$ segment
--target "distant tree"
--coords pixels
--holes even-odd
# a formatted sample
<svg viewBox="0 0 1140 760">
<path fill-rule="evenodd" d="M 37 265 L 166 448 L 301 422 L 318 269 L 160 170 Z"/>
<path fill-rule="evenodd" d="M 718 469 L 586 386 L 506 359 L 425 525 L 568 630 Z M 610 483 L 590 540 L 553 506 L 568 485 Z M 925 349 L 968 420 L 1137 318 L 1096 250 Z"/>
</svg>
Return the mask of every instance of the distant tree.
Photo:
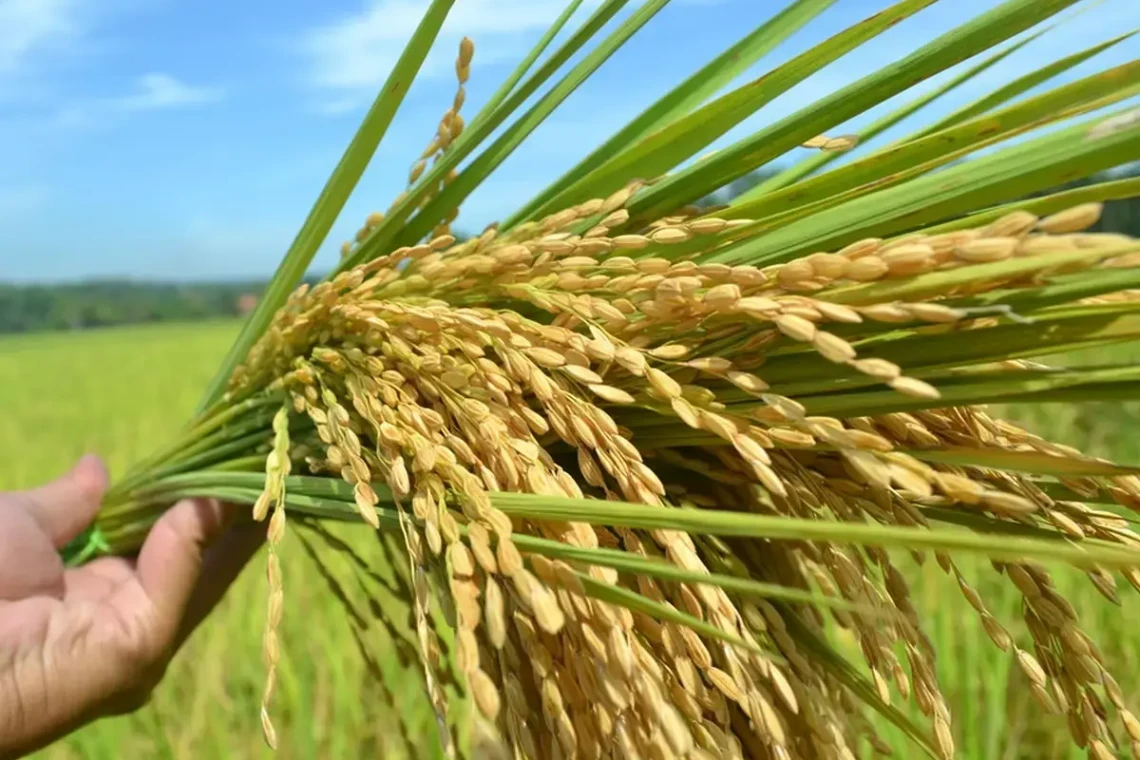
<svg viewBox="0 0 1140 760">
<path fill-rule="evenodd" d="M 780 173 L 780 168 L 764 167 L 753 171 L 733 181 L 714 192 L 697 201 L 695 205 L 704 208 L 726 204 L 763 182 Z"/>
<path fill-rule="evenodd" d="M 192 284 L 146 283 L 123 281 L 92 281 L 54 285 L 26 285 L 0 284 L 0 332 L 23 332 L 39 330 L 65 330 L 161 321 L 188 321 L 239 315 L 242 311 L 242 297 L 251 296 L 256 299 L 265 283 L 234 282 Z"/>
</svg>

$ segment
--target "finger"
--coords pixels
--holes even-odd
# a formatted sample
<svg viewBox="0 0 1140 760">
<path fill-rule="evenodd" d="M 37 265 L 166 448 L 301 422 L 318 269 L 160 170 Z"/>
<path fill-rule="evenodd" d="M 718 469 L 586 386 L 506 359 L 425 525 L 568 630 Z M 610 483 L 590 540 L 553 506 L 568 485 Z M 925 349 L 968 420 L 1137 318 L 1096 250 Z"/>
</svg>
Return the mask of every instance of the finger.
<svg viewBox="0 0 1140 760">
<path fill-rule="evenodd" d="M 155 637 L 164 645 L 173 642 L 202 571 L 205 550 L 227 529 L 232 509 L 214 500 L 192 499 L 178 502 L 166 512 L 150 531 L 139 553 L 136 567 L 139 581 L 154 610 Z"/>
<path fill-rule="evenodd" d="M 108 474 L 100 458 L 92 455 L 86 455 L 80 459 L 72 469 L 57 479 L 41 487 L 16 494 L 57 548 L 65 545 L 83 531 L 94 519 L 108 485 Z"/>
<path fill-rule="evenodd" d="M 214 544 L 207 551 L 204 557 L 200 579 L 187 608 L 175 645 L 178 649 L 198 626 L 213 610 L 222 599 L 227 591 L 265 541 L 266 527 L 263 523 L 247 523 L 232 527 Z"/>
<path fill-rule="evenodd" d="M 13 601 L 41 595 L 62 599 L 65 591 L 64 580 L 64 566 L 58 550 L 52 543 L 37 520 L 28 512 L 24 503 L 17 499 L 0 499 L 0 601 L 6 600 Z"/>
</svg>

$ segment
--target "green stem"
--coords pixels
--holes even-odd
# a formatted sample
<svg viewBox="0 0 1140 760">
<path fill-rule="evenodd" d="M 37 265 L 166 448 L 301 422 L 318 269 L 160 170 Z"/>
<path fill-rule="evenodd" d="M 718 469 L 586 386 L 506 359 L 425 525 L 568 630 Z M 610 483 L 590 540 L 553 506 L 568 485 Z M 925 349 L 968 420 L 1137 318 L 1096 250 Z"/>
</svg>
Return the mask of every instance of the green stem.
<svg viewBox="0 0 1140 760">
<path fill-rule="evenodd" d="M 261 411 L 263 407 L 280 404 L 280 398 L 267 397 L 243 407 L 234 414 L 226 413 L 210 424 L 191 428 L 158 455 L 153 456 L 134 466 L 123 479 L 113 485 L 105 500 L 113 504 L 125 497 L 140 486 L 160 476 L 208 462 L 214 454 L 236 451 L 254 444 L 257 436 L 270 436 L 269 424 L 274 410 Z M 223 427 L 226 422 L 232 422 L 242 413 L 251 412 L 251 416 L 227 428 Z"/>
<path fill-rule="evenodd" d="M 187 458 L 208 448 L 217 440 L 224 442 L 249 429 L 264 426 L 259 422 L 248 421 L 237 428 L 222 432 L 225 425 L 247 413 L 255 412 L 263 407 L 281 404 L 282 393 L 266 393 L 260 396 L 226 404 L 219 403 L 195 419 L 169 444 L 155 453 L 135 463 L 119 481 L 113 484 L 104 497 L 104 514 L 112 514 L 129 500 L 130 490 L 168 469 L 171 462 Z"/>
<path fill-rule="evenodd" d="M 1107 567 L 1140 566 L 1140 551 L 1089 538 L 1078 546 L 1056 541 L 987 532 L 948 530 L 933 531 L 896 526 L 824 520 L 809 520 L 718 510 L 673 508 L 588 499 L 555 498 L 508 492 L 491 493 L 494 506 L 510 516 L 538 520 L 571 521 L 646 529 L 672 529 L 700 535 L 758 537 L 774 540 L 818 541 L 899 548 L 923 548 L 979 552 L 996 559 L 1046 558 L 1082 566 L 1100 563 Z M 142 498 L 174 500 L 185 497 L 212 497 L 238 503 L 254 503 L 262 491 L 263 479 L 255 473 L 204 471 L 173 476 L 156 483 Z M 293 476 L 286 479 L 286 507 L 317 518 L 361 522 L 348 483 L 330 478 Z M 398 526 L 399 516 L 395 509 L 378 508 L 381 524 Z M 378 484 L 373 487 L 382 503 L 393 503 L 390 491 Z"/>
</svg>

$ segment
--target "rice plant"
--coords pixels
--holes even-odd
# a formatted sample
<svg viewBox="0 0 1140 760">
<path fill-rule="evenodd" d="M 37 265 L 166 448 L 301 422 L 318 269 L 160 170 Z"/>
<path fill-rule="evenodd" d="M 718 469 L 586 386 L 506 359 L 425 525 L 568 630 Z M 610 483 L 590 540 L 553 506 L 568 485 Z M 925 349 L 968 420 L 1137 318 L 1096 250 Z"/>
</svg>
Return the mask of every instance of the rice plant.
<svg viewBox="0 0 1140 760">
<path fill-rule="evenodd" d="M 976 614 L 994 645 L 1017 663 L 1041 709 L 1068 721 L 1074 743 L 1098 760 L 1140 750 L 1140 725 L 1047 566 L 1063 562 L 1086 570 L 1091 588 L 1114 600 L 1118 578 L 1140 587 L 1140 554 L 1129 511 L 1140 508 L 1140 470 L 1087 456 L 990 415 L 985 406 L 1135 397 L 1137 366 L 1058 367 L 1038 361 L 1054 353 L 1133 340 L 1140 334 L 1140 241 L 1090 232 L 1104 201 L 1137 194 L 1138 180 L 1111 181 L 1019 202 L 1030 193 L 1140 159 L 1139 60 L 1022 98 L 1026 92 L 1129 35 L 1054 63 L 915 133 L 836 167 L 831 162 L 1024 45 L 1018 36 L 1067 10 L 1076 0 L 1008 0 L 905 57 L 709 155 L 707 147 L 781 93 L 936 0 L 903 0 L 753 80 L 717 93 L 836 0 L 796 0 L 682 82 L 503 221 L 461 244 L 451 232 L 462 203 L 569 95 L 667 3 L 606 0 L 565 36 L 582 2 L 574 1 L 475 116 L 460 116 L 475 45 L 465 38 L 456 57 L 457 94 L 389 210 L 369 216 L 334 272 L 313 288 L 297 285 L 385 133 L 455 0 L 434 0 L 184 432 L 117 482 L 93 528 L 67 551 L 69 562 L 135 549 L 158 513 L 180 496 L 211 496 L 251 506 L 251 519 L 268 521 L 267 679 L 260 718 L 273 746 L 272 701 L 288 587 L 276 555 L 289 521 L 315 559 L 323 546 L 375 571 L 322 528 L 322 520 L 353 521 L 374 532 L 387 560 L 380 610 L 414 659 L 385 658 L 375 676 L 392 684 L 414 672 L 439 731 L 429 748 L 409 727 L 415 707 L 393 721 L 391 755 L 491 758 L 850 758 L 871 751 L 954 757 L 950 714 L 935 677 L 935 652 L 890 549 L 933 560 L 960 585 L 963 614 Z M 965 554 L 983 555 L 1020 593 L 1032 647 L 1022 649 L 955 565 Z M 846 121 L 962 62 L 976 65 L 855 134 L 831 134 Z M 801 145 L 819 152 L 718 208 L 697 201 Z M 873 717 L 893 723 L 912 744 L 891 748 L 875 733 Z M 855 643 L 853 659 L 834 642 L 838 631 Z"/>
</svg>

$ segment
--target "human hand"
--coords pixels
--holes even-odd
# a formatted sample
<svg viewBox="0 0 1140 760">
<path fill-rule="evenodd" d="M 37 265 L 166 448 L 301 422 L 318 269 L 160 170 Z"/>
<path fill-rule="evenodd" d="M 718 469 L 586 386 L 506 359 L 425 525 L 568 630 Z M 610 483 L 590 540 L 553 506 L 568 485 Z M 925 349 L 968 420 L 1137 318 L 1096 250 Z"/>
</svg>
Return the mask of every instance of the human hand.
<svg viewBox="0 0 1140 760">
<path fill-rule="evenodd" d="M 107 476 L 100 459 L 85 456 L 70 472 L 40 489 L 0 494 L 0 758 L 16 757 L 40 748 L 80 726 L 102 717 L 134 711 L 145 703 L 176 650 L 215 605 L 263 541 L 264 525 L 252 524 L 231 527 L 234 509 L 212 500 L 186 500 L 175 505 L 153 526 L 137 558 L 104 557 L 74 569 L 65 569 L 58 551 L 92 522 L 107 486 Z"/>
</svg>

